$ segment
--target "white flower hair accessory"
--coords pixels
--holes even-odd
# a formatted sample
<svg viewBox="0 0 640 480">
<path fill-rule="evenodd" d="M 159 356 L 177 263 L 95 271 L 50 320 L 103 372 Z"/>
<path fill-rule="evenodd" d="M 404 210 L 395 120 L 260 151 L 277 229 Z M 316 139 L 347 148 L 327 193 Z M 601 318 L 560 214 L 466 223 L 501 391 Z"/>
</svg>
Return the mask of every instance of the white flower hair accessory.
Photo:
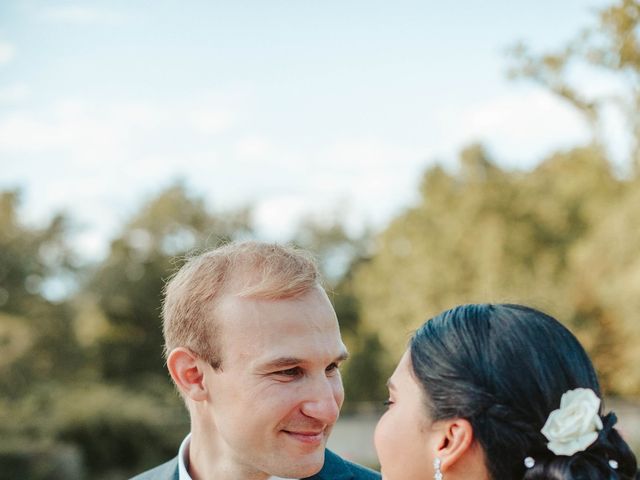
<svg viewBox="0 0 640 480">
<path fill-rule="evenodd" d="M 604 427 L 599 414 L 600 400 L 593 390 L 585 388 L 578 388 L 564 393 L 561 398 L 560 408 L 551 412 L 541 432 L 548 440 L 547 448 L 557 455 L 570 456 L 578 452 L 583 451 L 596 441 L 598 437 L 598 431 Z"/>
</svg>

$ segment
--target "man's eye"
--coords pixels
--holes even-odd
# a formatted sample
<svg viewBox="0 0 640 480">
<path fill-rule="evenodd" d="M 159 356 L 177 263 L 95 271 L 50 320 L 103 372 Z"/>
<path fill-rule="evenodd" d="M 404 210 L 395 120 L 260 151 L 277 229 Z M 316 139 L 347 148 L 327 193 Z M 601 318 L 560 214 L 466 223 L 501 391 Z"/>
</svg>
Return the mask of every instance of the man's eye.
<svg viewBox="0 0 640 480">
<path fill-rule="evenodd" d="M 285 376 L 290 377 L 295 377 L 301 374 L 301 370 L 300 367 L 293 367 L 288 369 L 287 369 L 276 372 L 274 373 L 277 375 Z"/>
<path fill-rule="evenodd" d="M 336 373 L 339 369 L 339 365 L 335 363 L 332 363 L 325 369 L 327 373 Z"/>
</svg>

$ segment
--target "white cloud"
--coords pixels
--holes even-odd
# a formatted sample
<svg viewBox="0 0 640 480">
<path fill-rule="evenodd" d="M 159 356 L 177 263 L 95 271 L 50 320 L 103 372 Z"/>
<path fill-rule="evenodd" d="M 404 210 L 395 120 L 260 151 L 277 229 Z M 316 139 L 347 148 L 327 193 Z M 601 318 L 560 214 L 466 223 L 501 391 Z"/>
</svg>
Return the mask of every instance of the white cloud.
<svg viewBox="0 0 640 480">
<path fill-rule="evenodd" d="M 228 138 L 202 136 L 203 132 L 184 119 L 189 117 L 193 107 L 190 103 L 164 106 L 146 103 L 91 103 L 71 99 L 55 103 L 40 109 L 15 108 L 0 116 L 0 156 L 7 158 L 34 158 L 33 163 L 46 158 L 48 162 L 57 161 L 59 168 L 77 174 L 85 174 L 102 167 L 109 172 L 117 172 L 118 179 L 113 179 L 120 189 L 127 176 L 158 180 L 194 171 L 209 172 L 219 163 L 221 146 L 226 145 L 228 151 L 233 151 L 233 141 Z M 4 177 L 30 178 L 36 174 L 22 162 L 13 161 L 9 170 L 4 172 Z M 232 110 L 209 105 L 200 111 L 219 112 L 222 117 L 231 118 L 235 116 Z M 7 90 L 7 98 L 20 93 L 20 89 Z"/>
<path fill-rule="evenodd" d="M 187 112 L 187 118 L 191 125 L 199 132 L 205 134 L 219 134 L 231 128 L 235 122 L 233 116 L 227 111 L 208 108 L 201 108 L 193 111 Z"/>
<path fill-rule="evenodd" d="M 275 148 L 272 154 L 265 159 L 270 168 L 281 158 L 288 158 L 288 170 L 273 170 L 268 177 L 271 184 L 280 186 L 264 192 L 256 198 L 255 220 L 259 231 L 273 239 L 283 239 L 290 235 L 298 222 L 309 215 L 316 217 L 329 214 L 343 222 L 349 231 L 357 233 L 367 226 L 381 227 L 395 214 L 414 200 L 420 176 L 426 167 L 424 149 L 391 144 L 372 138 L 354 138 L 340 141 L 311 154 L 306 154 Z M 263 175 L 254 181 L 265 183 Z"/>
<path fill-rule="evenodd" d="M 15 57 L 15 48 L 12 44 L 5 42 L 0 42 L 0 65 L 8 63 Z"/>
<path fill-rule="evenodd" d="M 170 113 L 149 105 L 130 103 L 107 105 L 92 104 L 74 100 L 64 100 L 40 110 L 15 109 L 0 118 L 0 151 L 11 153 L 45 153 L 53 151 L 63 152 L 68 160 L 80 159 L 83 164 L 100 162 L 107 157 L 113 160 L 127 157 L 126 151 L 136 140 L 140 140 L 150 133 L 162 129 L 170 119 Z"/>
<path fill-rule="evenodd" d="M 20 152 L 30 153 L 35 152 L 41 152 L 46 150 L 58 148 L 68 143 L 71 139 L 71 132 L 64 127 L 53 125 L 31 117 L 21 112 L 17 112 L 0 121 L 0 150 L 11 153 Z"/>
<path fill-rule="evenodd" d="M 223 92 L 213 91 L 206 91 L 193 94 L 194 102 L 175 107 L 175 114 L 180 115 L 181 121 L 200 134 L 209 135 L 218 135 L 226 132 L 238 126 L 241 120 L 241 114 L 243 110 L 243 105 L 246 101 L 249 94 L 245 91 L 235 89 Z"/>
<path fill-rule="evenodd" d="M 365 222 L 380 226 L 415 194 L 417 180 L 423 168 L 424 149 L 397 145 L 372 138 L 345 139 L 317 149 L 296 142 L 244 131 L 237 119 L 250 118 L 245 107 L 209 99 L 198 103 L 198 115 L 209 112 L 212 118 L 235 119 L 218 123 L 216 136 L 207 135 L 192 122 L 187 121 L 195 110 L 192 102 L 162 106 L 144 103 L 90 103 L 72 100 L 56 103 L 39 110 L 15 109 L 0 117 L 0 156 L 10 160 L 2 176 L 30 185 L 29 199 L 40 212 L 65 209 L 86 227 L 75 237 L 76 246 L 89 257 L 103 254 L 109 236 L 138 208 L 142 201 L 177 178 L 184 178 L 192 190 L 203 195 L 214 208 L 229 208 L 250 204 L 254 205 L 257 228 L 268 238 L 285 239 L 304 216 L 336 211 L 352 231 L 358 231 Z"/>
<path fill-rule="evenodd" d="M 105 231 L 116 227 L 137 210 L 145 195 L 152 195 L 176 178 L 197 178 L 209 183 L 205 193 L 209 194 L 213 183 L 216 192 L 229 188 L 238 190 L 224 179 L 225 170 L 219 167 L 219 145 L 227 145 L 232 150 L 233 142 L 228 139 L 202 137 L 202 132 L 185 120 L 193 112 L 191 103 L 163 106 L 146 103 L 88 102 L 70 99 L 39 108 L 8 108 L 0 116 L 0 157 L 6 160 L 0 173 L 0 181 L 5 185 L 29 185 L 30 216 L 36 220 L 47 218 L 46 212 L 63 209 L 72 212 L 74 218 L 86 226 L 74 239 L 81 249 L 90 255 L 101 255 L 108 239 Z M 11 88 L 5 92 L 8 100 L 20 93 L 21 88 Z M 201 111 L 225 111 L 208 103 Z M 225 117 L 234 117 L 231 111 Z"/>
<path fill-rule="evenodd" d="M 502 162 L 509 164 L 532 165 L 554 150 L 584 143 L 589 140 L 589 131 L 582 117 L 569 106 L 544 90 L 535 89 L 520 93 L 512 93 L 487 100 L 487 101 L 456 111 L 451 110 L 442 113 L 441 122 L 444 133 L 438 146 L 450 155 L 453 149 L 458 150 L 463 146 L 471 142 L 480 141 L 490 147 Z"/>
<path fill-rule="evenodd" d="M 42 18 L 46 20 L 55 22 L 79 25 L 97 24 L 120 24 L 125 19 L 124 15 L 112 11 L 84 5 L 65 5 L 46 8 L 41 13 Z"/>
<path fill-rule="evenodd" d="M 53 151 L 65 151 L 71 159 L 77 155 L 88 160 L 95 155 L 101 155 L 107 152 L 115 143 L 114 135 L 123 135 L 123 131 L 110 128 L 96 117 L 90 115 L 81 107 L 69 105 L 59 105 L 51 111 L 39 112 L 21 111 L 13 112 L 0 121 L 0 151 L 12 153 L 45 153 Z"/>
<path fill-rule="evenodd" d="M 289 238 L 295 225 L 305 213 L 309 211 L 309 207 L 308 202 L 304 195 L 282 194 L 284 195 L 274 195 L 263 199 L 257 203 L 254 212 L 254 221 L 257 229 L 261 235 L 275 241 L 283 241 Z"/>
<path fill-rule="evenodd" d="M 266 157 L 274 152 L 274 147 L 268 139 L 259 135 L 253 135 L 244 137 L 235 144 L 235 154 L 239 157 L 245 159 L 258 159 Z"/>
<path fill-rule="evenodd" d="M 621 173 L 629 173 L 633 166 L 632 156 L 634 141 L 635 141 L 633 133 L 629 126 L 628 118 L 617 108 L 612 105 L 609 105 L 602 109 L 602 117 L 600 122 L 600 126 L 608 154 L 615 165 Z"/>
<path fill-rule="evenodd" d="M 620 75 L 620 72 L 612 71 L 604 69 L 594 69 L 593 66 L 587 63 L 577 63 L 570 68 L 568 72 L 568 82 L 587 99 L 596 99 L 613 98 L 618 95 L 625 92 L 631 92 L 635 90 L 636 82 L 631 76 Z"/>
<path fill-rule="evenodd" d="M 340 142 L 331 146 L 316 159 L 317 171 L 311 182 L 320 193 L 334 197 L 337 192 L 345 192 L 355 208 L 362 217 L 375 224 L 383 223 L 400 206 L 407 205 L 414 197 L 420 178 L 428 163 L 429 151 L 427 146 L 409 146 L 386 143 L 380 140 L 371 138 L 360 138 Z"/>
<path fill-rule="evenodd" d="M 422 163 L 426 153 L 426 147 L 409 147 L 397 145 L 391 145 L 376 138 L 354 138 L 340 141 L 335 143 L 322 152 L 317 160 L 318 166 L 324 168 L 329 166 L 340 171 L 347 171 L 358 176 L 366 175 L 371 172 L 390 169 L 396 171 L 414 167 Z"/>
<path fill-rule="evenodd" d="M 0 103 L 8 104 L 9 103 L 16 103 L 20 102 L 24 100 L 28 97 L 30 93 L 30 89 L 24 84 L 14 84 L 12 85 L 8 85 L 0 88 Z"/>
</svg>

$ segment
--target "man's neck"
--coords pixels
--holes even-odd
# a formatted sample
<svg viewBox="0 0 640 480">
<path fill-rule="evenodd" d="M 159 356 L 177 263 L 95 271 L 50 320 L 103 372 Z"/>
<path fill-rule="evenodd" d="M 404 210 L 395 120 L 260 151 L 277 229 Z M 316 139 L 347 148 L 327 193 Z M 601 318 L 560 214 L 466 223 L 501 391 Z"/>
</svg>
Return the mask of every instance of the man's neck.
<svg viewBox="0 0 640 480">
<path fill-rule="evenodd" d="M 189 460 L 188 465 L 188 470 L 192 480 L 268 480 L 277 478 L 272 477 L 267 473 L 244 467 L 233 461 L 222 446 L 214 439 L 200 431 L 200 433 L 197 428 L 192 432 L 188 455 Z"/>
</svg>

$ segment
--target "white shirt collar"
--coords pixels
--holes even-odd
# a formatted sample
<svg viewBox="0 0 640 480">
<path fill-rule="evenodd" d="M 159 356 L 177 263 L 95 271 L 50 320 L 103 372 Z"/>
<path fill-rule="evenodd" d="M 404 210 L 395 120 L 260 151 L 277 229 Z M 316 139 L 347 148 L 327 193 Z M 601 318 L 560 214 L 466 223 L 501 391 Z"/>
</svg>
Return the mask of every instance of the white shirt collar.
<svg viewBox="0 0 640 480">
<path fill-rule="evenodd" d="M 182 442 L 179 448 L 178 457 L 178 466 L 179 480 L 192 480 L 191 476 L 190 476 L 188 471 L 189 463 L 189 450 L 191 437 L 191 433 L 189 433 Z M 269 480 L 288 480 L 278 477 L 270 477 Z"/>
<path fill-rule="evenodd" d="M 192 480 L 188 472 L 189 458 L 189 449 L 191 436 L 190 432 L 185 438 L 181 444 L 179 449 L 178 456 L 178 466 L 179 480 Z"/>
</svg>

